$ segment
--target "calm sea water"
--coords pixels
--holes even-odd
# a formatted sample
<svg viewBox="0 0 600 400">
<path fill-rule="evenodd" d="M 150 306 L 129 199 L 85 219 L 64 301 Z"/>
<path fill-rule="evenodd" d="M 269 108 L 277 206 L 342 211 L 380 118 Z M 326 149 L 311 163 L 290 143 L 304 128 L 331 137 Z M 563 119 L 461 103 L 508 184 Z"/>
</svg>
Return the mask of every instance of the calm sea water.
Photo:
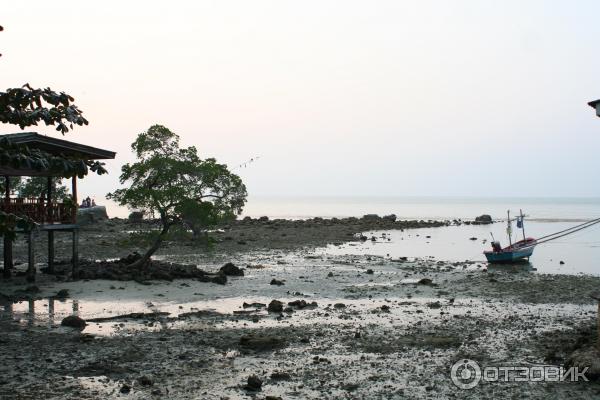
<svg viewBox="0 0 600 400">
<path fill-rule="evenodd" d="M 509 208 L 514 216 L 521 208 L 529 217 L 526 223 L 527 236 L 538 237 L 565 229 L 582 221 L 600 217 L 600 198 L 493 198 L 419 197 L 250 197 L 242 216 L 299 219 L 315 217 L 336 217 L 361 216 L 365 214 L 395 214 L 401 219 L 473 219 L 480 214 L 489 214 L 496 219 L 506 218 L 506 212 Z M 504 222 L 483 226 L 467 226 L 387 232 L 389 240 L 339 246 L 329 246 L 321 250 L 332 254 L 370 254 L 394 257 L 434 257 L 441 260 L 458 261 L 468 260 L 486 262 L 482 252 L 489 247 L 490 232 L 505 246 L 508 241 Z M 600 224 L 593 227 L 537 247 L 531 260 L 532 266 L 540 272 L 573 274 L 582 273 L 600 275 Z M 109 216 L 127 216 L 128 210 L 108 204 Z M 380 236 L 382 232 L 373 232 L 374 235 Z M 474 236 L 478 240 L 469 240 Z"/>
</svg>

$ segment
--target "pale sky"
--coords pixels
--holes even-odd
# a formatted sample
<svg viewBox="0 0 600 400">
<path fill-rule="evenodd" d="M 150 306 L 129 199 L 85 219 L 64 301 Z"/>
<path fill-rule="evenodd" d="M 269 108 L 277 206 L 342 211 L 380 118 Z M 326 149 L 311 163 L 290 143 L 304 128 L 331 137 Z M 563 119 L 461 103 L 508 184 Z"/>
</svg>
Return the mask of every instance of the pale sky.
<svg viewBox="0 0 600 400">
<path fill-rule="evenodd" d="M 111 175 L 87 177 L 80 186 L 81 194 L 103 199 L 107 192 L 117 187 L 121 164 L 133 160 L 129 146 L 138 133 L 159 122 L 180 135 L 184 145 L 195 145 L 204 157 L 214 157 L 232 167 L 258 155 L 261 159 L 239 172 L 252 195 L 335 195 L 552 196 L 600 196 L 600 121 L 586 102 L 600 97 L 600 1 L 321 1 L 36 1 L 17 2 L 3 1 L 0 23 L 6 29 L 0 35 L 0 80 L 3 88 L 23 85 L 46 86 L 72 94 L 91 125 L 69 132 L 64 138 L 116 151 L 117 159 L 107 164 Z M 19 128 L 2 124 L 0 133 L 18 132 Z M 36 131 L 61 136 L 51 129 L 41 126 Z"/>
</svg>

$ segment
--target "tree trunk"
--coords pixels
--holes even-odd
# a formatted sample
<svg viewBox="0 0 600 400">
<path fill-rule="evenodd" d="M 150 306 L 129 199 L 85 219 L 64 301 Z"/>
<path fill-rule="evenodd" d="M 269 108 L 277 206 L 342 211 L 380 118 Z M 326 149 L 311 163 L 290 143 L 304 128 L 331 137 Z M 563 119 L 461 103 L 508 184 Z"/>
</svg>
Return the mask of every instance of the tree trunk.
<svg viewBox="0 0 600 400">
<path fill-rule="evenodd" d="M 151 257 L 159 248 L 170 228 L 172 224 L 164 224 L 162 229 L 159 235 L 153 244 L 146 252 L 142 257 L 142 258 L 129 265 L 129 267 L 138 268 L 142 267 L 147 270 L 148 266 L 148 263 Z"/>
</svg>

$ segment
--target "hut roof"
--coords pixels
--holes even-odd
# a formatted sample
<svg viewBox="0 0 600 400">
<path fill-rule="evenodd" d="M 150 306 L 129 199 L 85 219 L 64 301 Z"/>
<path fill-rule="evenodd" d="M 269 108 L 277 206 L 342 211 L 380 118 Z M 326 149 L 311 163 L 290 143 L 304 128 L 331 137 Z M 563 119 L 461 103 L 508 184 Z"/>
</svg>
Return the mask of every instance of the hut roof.
<svg viewBox="0 0 600 400">
<path fill-rule="evenodd" d="M 54 155 L 63 155 L 86 160 L 114 159 L 117 153 L 107 150 L 93 147 L 74 142 L 43 135 L 33 132 L 24 132 L 22 133 L 17 133 L 0 135 L 0 139 L 5 138 L 9 139 L 11 143 L 17 144 L 26 145 L 30 148 L 36 148 Z"/>
<path fill-rule="evenodd" d="M 116 154 L 115 152 L 57 138 L 39 134 L 35 132 L 24 132 L 18 133 L 0 135 L 0 139 L 7 138 L 12 144 L 25 145 L 31 149 L 38 149 L 56 156 L 64 156 L 75 159 L 88 160 L 97 160 L 114 159 Z M 45 171 L 38 171 L 26 169 L 16 169 L 5 166 L 0 168 L 0 175 L 21 176 L 45 176 L 52 175 Z"/>
</svg>

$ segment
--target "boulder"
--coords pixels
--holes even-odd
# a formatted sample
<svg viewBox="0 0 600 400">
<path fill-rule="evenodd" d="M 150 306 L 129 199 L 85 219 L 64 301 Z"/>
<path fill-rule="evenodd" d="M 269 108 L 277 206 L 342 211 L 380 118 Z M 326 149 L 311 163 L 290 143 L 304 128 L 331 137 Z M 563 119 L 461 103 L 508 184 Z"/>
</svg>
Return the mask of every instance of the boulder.
<svg viewBox="0 0 600 400">
<path fill-rule="evenodd" d="M 87 225 L 96 223 L 100 221 L 104 221 L 108 219 L 107 211 L 105 206 L 93 206 L 95 207 L 81 208 L 77 209 L 77 225 Z"/>
<path fill-rule="evenodd" d="M 132 223 L 141 223 L 143 220 L 144 216 L 144 212 L 142 211 L 134 211 L 130 213 L 128 217 L 128 221 Z"/>
<path fill-rule="evenodd" d="M 384 220 L 390 222 L 395 222 L 397 218 L 398 217 L 394 214 L 390 214 L 383 217 Z"/>
<path fill-rule="evenodd" d="M 253 375 L 247 378 L 247 384 L 245 387 L 246 390 L 253 391 L 260 391 L 262 386 L 262 380 L 255 375 Z"/>
<path fill-rule="evenodd" d="M 487 214 L 483 214 L 475 218 L 475 222 L 481 224 L 491 224 L 493 221 L 491 216 Z"/>
<path fill-rule="evenodd" d="M 87 325 L 85 320 L 77 316 L 72 315 L 66 317 L 61 321 L 61 325 L 78 329 L 83 330 L 86 326 Z"/>
<path fill-rule="evenodd" d="M 225 275 L 230 276 L 244 276 L 244 273 L 243 269 L 236 266 L 232 263 L 228 262 L 220 268 L 220 272 Z"/>
<path fill-rule="evenodd" d="M 276 300 L 272 300 L 269 304 L 267 308 L 268 312 L 282 312 L 283 308 L 283 303 L 280 301 Z"/>
</svg>

